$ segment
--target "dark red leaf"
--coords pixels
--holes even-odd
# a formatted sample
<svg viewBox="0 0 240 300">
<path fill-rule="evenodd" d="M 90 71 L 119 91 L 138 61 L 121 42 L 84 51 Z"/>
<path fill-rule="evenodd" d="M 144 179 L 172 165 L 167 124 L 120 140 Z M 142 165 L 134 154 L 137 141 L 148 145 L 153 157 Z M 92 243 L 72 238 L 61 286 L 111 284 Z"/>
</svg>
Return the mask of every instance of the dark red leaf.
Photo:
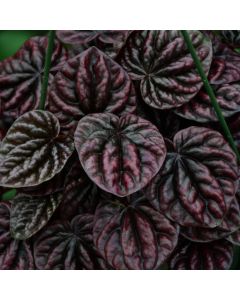
<svg viewBox="0 0 240 300">
<path fill-rule="evenodd" d="M 171 30 L 161 31 L 154 30 L 152 31 L 136 31 L 132 33 L 123 49 L 122 53 L 121 64 L 127 71 L 132 79 L 137 80 L 141 80 L 141 91 L 143 99 L 147 104 L 158 109 L 167 109 L 180 106 L 192 99 L 197 93 L 203 85 L 192 58 L 188 50 L 180 31 L 175 31 Z M 208 73 L 210 67 L 212 56 L 212 49 L 211 42 L 205 38 L 203 34 L 198 31 L 189 31 L 190 37 L 204 68 L 205 73 Z"/>
<path fill-rule="evenodd" d="M 222 221 L 236 192 L 238 185 L 238 167 L 235 154 L 234 153 L 221 134 L 216 131 L 207 128 L 195 126 L 182 130 L 175 135 L 173 142 L 174 152 L 168 152 L 164 166 L 146 189 L 146 194 L 153 206 L 159 210 L 172 220 L 183 226 L 217 227 Z"/>
<path fill-rule="evenodd" d="M 171 269 L 178 270 L 225 270 L 230 268 L 232 262 L 233 256 L 233 245 L 227 241 L 223 240 L 213 242 L 209 243 L 195 243 L 187 241 L 180 246 L 176 248 L 176 253 L 171 260 L 170 265 Z"/>
<path fill-rule="evenodd" d="M 0 270 L 25 270 L 33 269 L 34 267 L 33 259 L 32 254 L 29 243 L 25 241 L 18 241 L 11 238 L 10 231 L 10 205 L 2 202 L 0 202 L 0 241 L 1 239 L 0 248 Z"/>
<path fill-rule="evenodd" d="M 142 188 L 156 175 L 163 163 L 166 155 L 166 149 L 163 138 L 154 125 L 147 121 L 137 116 L 129 114 L 120 118 L 110 113 L 105 113 L 101 114 L 92 114 L 81 119 L 75 133 L 75 144 L 79 157 L 81 163 L 88 176 L 101 188 L 106 191 L 121 197 L 134 193 Z"/>
<path fill-rule="evenodd" d="M 39 104 L 40 98 L 41 85 L 43 74 L 45 56 L 48 42 L 46 37 L 34 37 L 26 41 L 14 56 L 6 59 L 0 64 L 0 116 L 9 116 L 15 119 L 26 112 L 32 110 L 37 109 Z M 49 80 L 49 85 L 53 78 L 53 76 L 66 60 L 67 56 L 66 51 L 64 50 L 59 42 L 55 41 L 51 65 Z"/>
<path fill-rule="evenodd" d="M 110 265 L 115 269 L 148 269 L 150 270 L 159 268 L 161 264 L 165 261 L 175 248 L 178 238 L 178 226 L 171 222 L 160 213 L 140 201 L 139 197 L 134 198 L 132 197 L 130 202 L 126 199 L 118 199 L 113 195 L 111 201 L 101 201 L 96 211 L 94 221 L 94 229 L 93 233 L 95 246 L 106 261 Z"/>
<path fill-rule="evenodd" d="M 92 242 L 92 238 L 93 216 L 88 214 L 83 214 L 75 217 L 71 222 L 72 223 L 66 221 L 56 222 L 46 227 L 37 237 L 34 243 L 34 254 L 36 267 L 39 269 L 52 270 L 63 270 L 61 269 L 70 270 L 95 269 L 93 247 Z"/>
</svg>

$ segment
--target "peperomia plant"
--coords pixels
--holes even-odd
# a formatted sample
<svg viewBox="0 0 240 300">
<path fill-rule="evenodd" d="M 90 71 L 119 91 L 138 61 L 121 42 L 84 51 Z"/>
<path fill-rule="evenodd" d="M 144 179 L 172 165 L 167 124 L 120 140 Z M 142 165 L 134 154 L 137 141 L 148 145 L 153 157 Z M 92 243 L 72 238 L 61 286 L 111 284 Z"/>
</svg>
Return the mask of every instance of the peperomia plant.
<svg viewBox="0 0 240 300">
<path fill-rule="evenodd" d="M 234 255 L 240 256 L 240 199 L 239 181 L 240 119 L 240 56 L 239 51 L 240 31 L 172 31 L 157 30 L 135 31 L 71 31 L 50 32 L 49 37 L 32 37 L 12 56 L 0 62 L 0 269 L 45 269 L 102 270 L 219 269 L 240 268 L 233 260 Z"/>
</svg>

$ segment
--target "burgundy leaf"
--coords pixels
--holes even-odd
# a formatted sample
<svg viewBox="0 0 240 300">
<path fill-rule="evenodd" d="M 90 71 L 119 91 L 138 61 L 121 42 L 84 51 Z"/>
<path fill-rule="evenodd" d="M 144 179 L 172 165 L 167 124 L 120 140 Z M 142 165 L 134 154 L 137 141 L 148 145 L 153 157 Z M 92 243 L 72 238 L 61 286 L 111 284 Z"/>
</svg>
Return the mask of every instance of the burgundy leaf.
<svg viewBox="0 0 240 300">
<path fill-rule="evenodd" d="M 170 265 L 171 269 L 178 270 L 225 270 L 230 268 L 232 262 L 233 256 L 233 245 L 227 241 L 223 240 L 213 242 L 209 243 L 195 243 L 187 241 L 177 248 L 176 249 L 176 253 L 171 260 Z"/>
<path fill-rule="evenodd" d="M 208 242 L 216 240 L 221 239 L 228 236 L 239 228 L 240 228 L 240 202 L 239 193 L 238 195 L 231 203 L 230 207 L 227 212 L 221 224 L 218 226 L 214 228 L 188 227 L 182 227 L 181 230 L 181 234 L 186 238 L 196 242 Z"/>
<path fill-rule="evenodd" d="M 49 180 L 62 170 L 69 157 L 70 157 L 74 149 L 72 138 L 61 136 L 60 133 L 60 126 L 57 118 L 52 113 L 45 111 L 35 110 L 26 113 L 15 121 L 0 145 L 0 185 L 8 187 L 25 187 L 38 185 Z"/>
<path fill-rule="evenodd" d="M 62 126 L 75 126 L 78 120 L 87 114 L 101 112 L 108 112 L 120 115 L 128 113 L 134 113 L 136 109 L 136 99 L 134 87 L 126 71 L 119 65 L 95 47 L 91 47 L 78 56 L 68 61 L 55 77 L 49 93 L 49 110 L 57 115 Z"/>
<path fill-rule="evenodd" d="M 240 113 L 238 113 L 233 116 L 232 116 L 228 122 L 229 127 L 232 134 L 235 142 L 240 152 Z"/>
<path fill-rule="evenodd" d="M 183 226 L 212 227 L 218 226 L 222 221 L 236 192 L 238 185 L 238 167 L 235 154 L 234 153 L 221 134 L 216 131 L 206 128 L 193 126 L 186 129 L 182 130 L 175 135 L 173 142 L 174 152 L 168 152 L 164 166 L 148 186 L 146 190 L 146 194 L 153 206 L 157 209 L 164 213 L 167 217 Z"/>
<path fill-rule="evenodd" d="M 75 133 L 75 144 L 79 157 L 81 163 L 88 176 L 101 188 L 106 191 L 121 197 L 134 193 L 144 187 L 157 173 L 163 164 L 166 154 L 166 149 L 163 138 L 154 125 L 147 121 L 137 116 L 129 114 L 120 118 L 110 113 L 105 113 L 101 114 L 92 114 L 81 119 Z"/>
<path fill-rule="evenodd" d="M 15 119 L 26 112 L 32 110 L 37 109 L 39 104 L 42 78 L 43 76 L 45 56 L 48 42 L 47 37 L 34 37 L 26 41 L 14 56 L 6 59 L 0 64 L 0 115 L 5 116 L 10 116 Z M 53 78 L 53 76 L 66 60 L 67 56 L 66 51 L 64 50 L 59 42 L 55 41 L 51 64 L 49 80 L 49 85 Z"/>
<path fill-rule="evenodd" d="M 150 270 L 159 268 L 161 264 L 165 261 L 175 248 L 178 238 L 178 226 L 171 222 L 160 213 L 145 204 L 138 201 L 139 199 L 129 201 L 126 199 L 117 199 L 114 195 L 111 201 L 102 201 L 99 205 L 96 211 L 94 221 L 94 229 L 93 233 L 95 246 L 107 263 L 115 269 L 148 269 Z"/>
<path fill-rule="evenodd" d="M 0 248 L 0 270 L 25 270 L 33 269 L 34 267 L 33 259 L 32 254 L 29 243 L 24 241 L 18 241 L 11 238 L 10 231 L 10 205 L 6 203 L 0 202 L 0 241 L 1 239 Z"/>
<path fill-rule="evenodd" d="M 203 88 L 199 93 L 190 101 L 174 111 L 179 115 L 185 118 L 199 122 L 218 121 L 215 111 L 211 103 L 211 101 L 208 95 Z M 228 117 L 234 114 L 240 110 L 240 82 L 236 83 L 232 83 L 220 85 L 213 86 L 216 98 L 217 101 L 222 111 L 224 117 Z"/>
<path fill-rule="evenodd" d="M 10 217 L 10 225 L 11 233 L 12 237 L 16 239 L 23 240 L 27 239 L 33 235 L 46 225 L 49 220 L 52 216 L 55 211 L 61 200 L 60 195 L 54 195 L 42 197 L 32 197 L 28 195 L 20 194 L 13 199 Z"/>
<path fill-rule="evenodd" d="M 71 270 L 94 269 L 95 267 L 94 263 L 92 239 L 93 216 L 88 214 L 77 215 L 71 222 L 56 222 L 46 227 L 38 236 L 34 243 L 34 254 L 36 267 L 39 269 L 51 270 L 55 269 L 60 270 L 64 269 Z"/>
<path fill-rule="evenodd" d="M 158 109 L 167 109 L 180 106 L 192 99 L 197 93 L 203 85 L 192 58 L 188 50 L 180 31 L 175 31 L 171 30 L 161 31 L 153 30 L 155 31 L 135 31 L 129 38 L 122 52 L 121 64 L 127 71 L 132 79 L 137 80 L 141 80 L 141 91 L 144 101 L 149 105 Z M 212 49 L 211 42 L 205 38 L 203 34 L 197 31 L 189 31 L 190 37 L 204 68 L 205 73 L 208 73 L 210 67 L 212 56 Z"/>
</svg>

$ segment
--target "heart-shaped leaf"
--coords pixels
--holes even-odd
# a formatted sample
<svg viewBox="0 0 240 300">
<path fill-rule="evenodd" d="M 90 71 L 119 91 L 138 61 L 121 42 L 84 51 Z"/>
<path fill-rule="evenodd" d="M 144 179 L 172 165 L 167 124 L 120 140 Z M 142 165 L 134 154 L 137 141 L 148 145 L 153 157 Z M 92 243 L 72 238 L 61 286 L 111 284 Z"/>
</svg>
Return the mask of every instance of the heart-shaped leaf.
<svg viewBox="0 0 240 300">
<path fill-rule="evenodd" d="M 167 109 L 180 106 L 192 99 L 197 93 L 203 85 L 192 58 L 188 50 L 180 31 L 167 30 L 163 31 L 154 30 L 152 31 L 136 31 L 132 33 L 123 49 L 122 53 L 121 64 L 127 71 L 132 79 L 137 80 L 141 80 L 141 91 L 144 101 L 149 105 L 158 109 Z M 204 68 L 205 73 L 208 73 L 210 67 L 212 56 L 212 49 L 211 42 L 205 38 L 203 34 L 197 31 L 189 31 L 190 37 Z"/>
<path fill-rule="evenodd" d="M 176 248 L 176 253 L 171 260 L 170 265 L 172 270 L 225 270 L 230 268 L 232 262 L 233 256 L 233 245 L 227 241 L 223 240 L 213 242 L 209 243 L 195 243 L 187 241 L 180 246 Z"/>
<path fill-rule="evenodd" d="M 55 77 L 50 89 L 49 98 L 49 110 L 56 114 L 62 126 L 74 126 L 80 118 L 87 114 L 101 112 L 108 112 L 120 115 L 130 113 L 134 113 L 136 109 L 136 99 L 134 87 L 126 71 L 118 64 L 95 47 L 91 47 L 79 55 L 68 61 Z"/>
<path fill-rule="evenodd" d="M 134 193 L 142 188 L 156 175 L 163 163 L 166 155 L 166 149 L 163 138 L 154 125 L 147 121 L 137 116 L 129 114 L 120 118 L 110 113 L 105 113 L 101 114 L 92 114 L 81 119 L 75 133 L 75 144 L 79 157 L 81 163 L 88 176 L 101 188 L 106 191 L 121 197 Z"/>
<path fill-rule="evenodd" d="M 44 63 L 48 41 L 47 37 L 33 37 L 24 43 L 24 44 L 14 56 L 6 59 L 0 64 L 0 115 L 13 117 L 15 119 L 26 112 L 35 109 L 39 106 L 41 86 L 42 86 L 42 79 L 44 68 Z M 55 41 L 50 70 L 49 85 L 57 71 L 67 59 L 67 53 L 58 41 Z"/>
<path fill-rule="evenodd" d="M 45 226 L 53 214 L 60 202 L 60 198 L 59 195 L 54 195 L 42 197 L 32 197 L 28 195 L 20 194 L 14 198 L 12 205 L 10 217 L 10 226 L 11 234 L 14 239 L 24 240 L 29 238 Z"/>
<path fill-rule="evenodd" d="M 215 111 L 213 107 L 209 98 L 208 94 L 202 89 L 193 99 L 179 108 L 174 112 L 183 117 L 194 121 L 201 122 L 218 121 Z M 224 117 L 228 117 L 234 114 L 240 110 L 240 82 L 236 83 L 233 83 L 221 85 L 213 86 L 215 93 L 216 99 L 222 111 Z"/>
<path fill-rule="evenodd" d="M 0 270 L 25 270 L 33 269 L 34 267 L 33 259 L 31 249 L 29 243 L 25 241 L 18 241 L 11 238 L 10 229 L 10 205 L 6 203 L 0 202 L 0 241 L 1 239 L 0 248 Z"/>
<path fill-rule="evenodd" d="M 39 235 L 34 243 L 34 255 L 36 267 L 39 269 L 51 270 L 60 269 L 72 270 L 79 269 L 93 269 L 95 268 L 92 238 L 93 216 L 88 214 L 77 215 L 71 222 L 56 222 L 46 227 Z"/>
<path fill-rule="evenodd" d="M 227 212 L 227 213 L 224 217 L 224 218 L 220 225 L 214 228 L 188 227 L 182 227 L 181 230 L 181 234 L 186 238 L 196 242 L 208 242 L 216 240 L 221 239 L 228 236 L 239 228 L 240 228 L 240 202 L 239 193 L 238 195 L 231 203 L 230 207 Z"/>
<path fill-rule="evenodd" d="M 178 226 L 171 222 L 160 213 L 144 203 L 141 203 L 144 199 L 140 201 L 139 197 L 134 195 L 135 198 L 131 197 L 130 201 L 125 198 L 117 199 L 114 195 L 111 201 L 101 201 L 95 213 L 93 234 L 94 238 L 94 242 L 97 249 L 110 266 L 116 269 L 148 269 L 150 270 L 159 268 L 161 264 L 165 261 L 175 248 L 178 238 Z"/>
<path fill-rule="evenodd" d="M 163 167 L 146 189 L 146 195 L 154 207 L 164 213 L 167 217 L 183 226 L 217 227 L 222 221 L 236 192 L 238 185 L 238 167 L 236 157 L 234 153 L 221 134 L 216 131 L 201 127 L 193 126 L 180 131 L 176 134 L 173 141 L 174 150 L 168 152 L 167 158 Z"/>
<path fill-rule="evenodd" d="M 49 180 L 62 170 L 64 166 L 74 149 L 73 141 L 69 137 L 61 136 L 60 133 L 60 126 L 57 118 L 52 113 L 45 111 L 35 110 L 26 113 L 15 121 L 9 130 L 6 136 L 3 140 L 0 146 L 0 185 L 8 187 L 23 187 L 39 185 L 41 183 Z"/>
</svg>

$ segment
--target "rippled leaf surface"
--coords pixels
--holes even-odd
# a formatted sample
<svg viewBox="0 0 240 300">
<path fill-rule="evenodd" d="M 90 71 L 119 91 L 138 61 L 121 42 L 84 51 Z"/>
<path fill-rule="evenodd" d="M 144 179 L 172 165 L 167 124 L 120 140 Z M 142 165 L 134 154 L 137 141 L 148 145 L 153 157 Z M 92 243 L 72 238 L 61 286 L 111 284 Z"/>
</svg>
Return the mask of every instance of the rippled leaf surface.
<svg viewBox="0 0 240 300">
<path fill-rule="evenodd" d="M 211 243 L 199 243 L 187 242 L 180 246 L 177 250 L 170 263 L 171 269 L 178 270 L 225 270 L 230 268 L 232 262 L 233 256 L 233 245 L 227 241 L 223 240 L 219 240 Z"/>
<path fill-rule="evenodd" d="M 175 111 L 178 115 L 191 120 L 199 122 L 203 122 L 218 121 L 215 111 L 211 103 L 211 101 L 207 93 L 202 89 L 193 99 L 179 108 Z M 228 117 L 240 111 L 240 83 L 232 83 L 214 86 L 212 86 L 214 90 L 217 101 L 222 111 L 224 117 Z"/>
<path fill-rule="evenodd" d="M 93 251 L 92 238 L 93 216 L 88 214 L 77 215 L 71 222 L 59 221 L 46 227 L 38 236 L 34 243 L 34 254 L 36 266 L 38 269 L 53 270 L 63 270 L 61 269 L 70 270 L 95 269 Z"/>
<path fill-rule="evenodd" d="M 96 211 L 94 221 L 94 229 L 93 233 L 95 246 L 106 261 L 110 265 L 115 269 L 134 269 L 138 270 L 143 269 L 158 269 L 163 262 L 167 259 L 174 249 L 177 243 L 178 235 L 178 226 L 171 222 L 160 213 L 155 210 L 145 203 L 141 203 L 139 196 L 134 198 L 132 196 L 130 201 L 125 198 L 116 199 L 113 195 L 111 201 L 101 201 Z"/>
<path fill-rule="evenodd" d="M 216 240 L 221 239 L 228 236 L 239 228 L 240 228 L 240 204 L 239 193 L 236 198 L 232 201 L 229 209 L 224 217 L 222 223 L 218 226 L 214 228 L 188 227 L 182 227 L 181 229 L 181 233 L 184 237 L 193 241 L 200 242 L 208 242 Z"/>
<path fill-rule="evenodd" d="M 48 40 L 47 42 L 47 37 L 34 37 L 26 41 L 14 56 L 6 59 L 0 64 L 0 115 L 13 117 L 15 119 L 26 112 L 37 108 L 39 104 L 42 78 L 43 77 L 44 63 Z M 49 85 L 57 71 L 67 59 L 67 55 L 66 52 L 59 42 L 55 41 L 50 70 Z"/>
<path fill-rule="evenodd" d="M 59 195 L 54 195 L 42 197 L 32 197 L 28 195 L 20 194 L 14 198 L 12 205 L 10 217 L 10 224 L 11 234 L 14 239 L 24 240 L 29 238 L 45 226 L 53 214 L 60 202 L 60 198 Z"/>
<path fill-rule="evenodd" d="M 238 176 L 238 168 L 236 158 L 234 153 L 221 134 L 216 131 L 201 127 L 192 126 L 177 133 L 174 138 L 173 143 L 174 150 L 168 153 L 164 165 L 158 174 L 149 185 L 146 190 L 146 194 L 153 206 L 157 209 L 164 213 L 167 217 L 183 226 L 217 227 L 222 221 L 236 193 Z"/>
<path fill-rule="evenodd" d="M 137 116 L 130 114 L 119 118 L 112 114 L 107 113 L 103 114 L 94 114 L 87 116 L 80 120 L 75 135 L 75 144 L 79 157 L 81 163 L 88 176 L 102 189 L 111 193 L 122 197 L 133 193 L 139 190 L 145 186 L 159 170 L 164 161 L 166 153 L 166 149 L 163 138 L 154 125 L 147 121 Z"/>
<path fill-rule="evenodd" d="M 240 47 L 240 30 L 222 30 L 220 33 L 223 38 L 227 44 L 229 44 L 233 47 Z"/>
<path fill-rule="evenodd" d="M 108 112 L 120 115 L 130 113 L 134 113 L 136 109 L 136 99 L 134 87 L 126 71 L 118 64 L 95 47 L 91 47 L 79 55 L 68 61 L 56 76 L 50 89 L 49 106 L 49 110 L 56 114 L 59 119 L 62 126 L 70 126 L 76 124 L 80 118 L 87 114 L 101 112 Z"/>
<path fill-rule="evenodd" d="M 73 142 L 69 137 L 61 136 L 60 133 L 60 126 L 58 120 L 51 112 L 37 110 L 35 111 L 28 112 L 16 120 L 1 143 L 0 150 L 0 185 L 8 187 L 25 187 L 38 185 L 52 178 L 63 169 L 64 166 L 74 149 Z"/>
<path fill-rule="evenodd" d="M 28 242 L 15 240 L 11 237 L 10 230 L 10 205 L 2 202 L 0 202 L 0 241 L 1 239 L 0 248 L 0 270 L 26 270 L 33 269 L 34 267 L 33 259 L 31 250 Z"/>
<path fill-rule="evenodd" d="M 185 43 L 180 31 L 171 31 L 173 30 L 159 31 L 155 30 L 153 31 L 135 31 L 129 38 L 122 52 L 121 64 L 127 71 L 133 80 L 141 80 L 141 93 L 144 100 L 147 104 L 158 109 L 167 109 L 180 106 L 187 102 L 194 97 L 203 85 L 201 79 L 196 70 L 194 63 Z M 197 31 L 189 31 L 190 37 L 204 68 L 205 73 L 208 73 L 210 67 L 212 56 L 212 49 L 211 42 L 205 38 L 203 34 Z"/>
</svg>

